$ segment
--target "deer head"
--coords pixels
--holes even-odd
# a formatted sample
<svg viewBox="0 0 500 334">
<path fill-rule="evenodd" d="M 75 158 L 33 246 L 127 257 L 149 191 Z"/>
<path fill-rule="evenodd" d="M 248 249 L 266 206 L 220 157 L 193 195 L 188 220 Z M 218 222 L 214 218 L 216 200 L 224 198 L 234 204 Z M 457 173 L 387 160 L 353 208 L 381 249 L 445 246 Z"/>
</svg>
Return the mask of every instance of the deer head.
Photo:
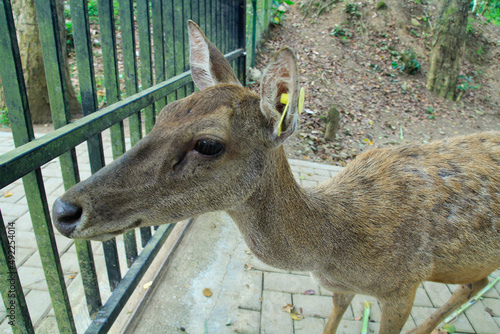
<svg viewBox="0 0 500 334">
<path fill-rule="evenodd" d="M 255 191 L 266 168 L 266 157 L 281 146 L 284 140 L 292 134 L 296 126 L 298 92 L 296 60 L 290 48 L 284 48 L 275 55 L 264 74 L 262 80 L 260 97 L 241 85 L 223 55 L 207 38 L 194 22 L 189 21 L 190 59 L 193 80 L 200 91 L 168 105 L 162 110 L 152 131 L 128 152 L 86 180 L 72 187 L 53 204 L 53 220 L 57 229 L 66 237 L 105 240 L 132 228 L 170 223 L 206 212 L 233 208 L 243 202 Z M 285 105 L 279 99 L 285 93 L 289 95 L 289 108 L 282 120 Z"/>
</svg>

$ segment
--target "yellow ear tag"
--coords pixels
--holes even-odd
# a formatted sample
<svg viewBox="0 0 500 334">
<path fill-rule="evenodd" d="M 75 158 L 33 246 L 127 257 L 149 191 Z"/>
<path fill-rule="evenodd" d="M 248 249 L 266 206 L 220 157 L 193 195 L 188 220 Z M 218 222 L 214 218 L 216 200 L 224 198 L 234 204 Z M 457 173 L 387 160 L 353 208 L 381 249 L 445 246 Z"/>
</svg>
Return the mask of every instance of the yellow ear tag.
<svg viewBox="0 0 500 334">
<path fill-rule="evenodd" d="M 280 121 L 278 125 L 278 138 L 281 134 L 282 128 L 282 124 L 286 115 L 289 105 L 288 96 L 289 95 L 285 93 L 283 94 L 282 94 L 280 99 L 280 103 L 285 104 L 286 102 L 286 105 L 281 117 Z"/>
<path fill-rule="evenodd" d="M 288 104 L 288 95 L 287 93 L 283 93 L 280 98 L 280 103 L 282 104 L 286 104 L 284 105 Z"/>
<path fill-rule="evenodd" d="M 300 90 L 298 104 L 298 113 L 301 114 L 304 108 L 305 94 L 305 90 L 303 86 Z"/>
</svg>

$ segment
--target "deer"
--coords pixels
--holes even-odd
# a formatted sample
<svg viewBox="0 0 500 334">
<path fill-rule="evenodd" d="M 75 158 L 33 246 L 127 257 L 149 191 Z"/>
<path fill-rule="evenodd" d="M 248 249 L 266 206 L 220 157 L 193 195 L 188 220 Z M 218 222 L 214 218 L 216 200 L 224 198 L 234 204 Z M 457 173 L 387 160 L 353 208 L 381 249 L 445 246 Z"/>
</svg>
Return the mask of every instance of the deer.
<svg viewBox="0 0 500 334">
<path fill-rule="evenodd" d="M 53 204 L 53 223 L 62 234 L 70 238 L 106 240 L 132 228 L 170 223 L 212 211 L 225 210 L 234 221 L 251 252 L 263 262 L 279 269 L 308 272 L 324 288 L 333 292 L 333 308 L 323 333 L 335 333 L 343 315 L 356 293 L 378 298 L 382 310 L 380 334 L 400 333 L 410 314 L 418 285 L 425 281 L 460 285 L 445 304 L 410 333 L 429 333 L 457 308 L 488 284 L 488 275 L 500 266 L 500 132 L 486 132 L 454 137 L 425 144 L 402 144 L 396 147 L 371 149 L 361 154 L 332 178 L 314 187 L 301 187 L 294 178 L 283 147 L 283 142 L 293 134 L 298 122 L 299 81 L 297 60 L 291 48 L 283 47 L 271 60 L 261 79 L 260 95 L 241 85 L 228 62 L 214 44 L 210 42 L 196 23 L 188 21 L 191 75 L 199 91 L 168 105 L 162 110 L 152 131 L 124 155 L 68 190 Z"/>
</svg>

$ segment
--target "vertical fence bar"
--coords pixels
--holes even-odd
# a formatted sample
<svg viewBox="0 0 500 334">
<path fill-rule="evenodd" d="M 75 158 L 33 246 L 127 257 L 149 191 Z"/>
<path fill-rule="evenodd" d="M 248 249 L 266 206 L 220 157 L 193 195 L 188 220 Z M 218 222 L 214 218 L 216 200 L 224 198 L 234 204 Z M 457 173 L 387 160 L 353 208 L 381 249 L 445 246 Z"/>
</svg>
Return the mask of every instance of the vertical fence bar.
<svg viewBox="0 0 500 334">
<path fill-rule="evenodd" d="M 125 77 L 125 86 L 127 95 L 130 96 L 138 92 L 138 83 L 135 40 L 134 17 L 132 0 L 119 0 L 119 6 L 120 22 L 122 41 L 122 48 Z M 123 234 L 128 268 L 137 256 L 137 247 L 135 234 L 135 230 L 129 230 Z M 141 113 L 138 112 L 129 117 L 129 122 L 131 142 L 133 147 L 142 138 L 141 119 Z"/>
<path fill-rule="evenodd" d="M 49 12 L 50 6 L 42 2 L 37 2 L 37 16 L 39 23 L 40 38 L 43 52 L 44 64 L 53 122 L 55 129 L 59 128 L 71 122 L 71 117 L 68 103 L 67 102 L 67 85 L 65 73 L 65 62 L 61 44 L 61 39 L 59 35 L 60 29 L 57 16 L 57 12 Z M 83 282 L 86 287 L 85 293 L 88 309 L 90 315 L 95 314 L 100 306 L 102 305 L 100 297 L 95 268 L 90 242 L 88 241 L 78 240 L 75 244 Z M 80 181 L 75 150 L 73 149 L 68 152 L 60 156 L 60 162 L 63 180 L 65 189 L 68 189 Z M 51 10 L 56 10 L 54 6 Z"/>
<path fill-rule="evenodd" d="M 104 81 L 106 93 L 106 103 L 109 105 L 120 101 L 120 88 L 118 71 L 115 24 L 113 5 L 113 0 L 98 0 L 99 25 L 102 50 L 102 55 L 104 75 Z M 113 159 L 120 157 L 126 150 L 124 134 L 124 125 L 122 121 L 110 127 L 110 133 Z"/>
<path fill-rule="evenodd" d="M 15 231 L 15 226 L 10 225 L 14 223 L 7 223 L 7 229 L 3 222 L 3 218 L 0 211 L 0 290 L 5 306 L 8 321 L 14 334 L 34 333 L 33 327 L 20 282 L 15 262 L 15 235 L 10 234 L 10 231 Z M 0 7 L 4 5 L 0 3 Z M 0 8 L 0 12 L 3 10 Z"/>
<path fill-rule="evenodd" d="M 58 324 L 59 330 L 64 330 L 68 332 L 74 332 L 75 328 L 65 284 L 63 276 L 51 223 L 40 169 L 38 169 L 22 178 L 37 243 L 42 260 L 42 264 L 53 306 Z M 0 71 L 0 75 L 3 79 L 4 92 L 10 118 L 12 131 L 16 147 L 31 141 L 34 137 L 19 52 L 12 13 L 12 9 L 9 1 L 3 1 L 0 15 L 2 20 L 0 24 L 2 48 L 0 48 L 2 64 Z M 32 328 L 28 313 L 23 308 L 21 300 L 18 308 L 28 329 Z M 51 7 L 55 12 L 55 3 L 47 3 L 50 12 Z M 39 20 L 40 25 L 44 24 L 43 20 Z M 18 293 L 23 293 L 21 288 Z M 48 24 L 52 23 L 50 18 Z"/>
<path fill-rule="evenodd" d="M 238 34 L 238 48 L 246 49 L 246 19 L 247 15 L 246 8 L 246 0 L 239 0 L 238 17 L 237 21 L 238 29 L 237 28 Z M 238 58 L 238 63 L 237 63 L 239 79 L 242 85 L 246 86 L 246 64 L 247 52 L 245 55 Z"/>
<path fill-rule="evenodd" d="M 184 0 L 183 11 L 182 30 L 183 28 L 183 49 L 182 51 L 184 55 L 184 65 L 183 72 L 189 70 L 189 43 L 187 27 L 187 20 L 192 17 L 192 0 Z M 191 82 L 186 85 L 186 95 L 191 95 L 194 91 L 194 84 L 195 83 Z"/>
<path fill-rule="evenodd" d="M 153 83 L 152 68 L 151 39 L 150 40 L 151 32 L 150 16 L 149 5 L 149 1 L 146 0 L 137 2 L 137 15 L 139 38 L 139 47 L 140 57 L 142 90 L 151 87 Z M 155 116 L 154 103 L 144 109 L 145 127 L 146 134 L 152 130 L 155 122 Z M 141 244 L 143 248 L 151 237 L 151 227 L 140 227 L 141 239 Z M 163 29 L 161 20 L 162 16 L 161 11 L 155 12 L 153 7 L 153 15 L 160 18 L 159 26 L 160 30 L 160 39 L 163 34 Z M 163 46 L 159 51 L 163 54 Z M 161 47 L 163 41 L 159 41 Z"/>
<path fill-rule="evenodd" d="M 255 58 L 256 40 L 257 30 L 256 32 L 257 20 L 257 0 L 252 0 L 252 27 L 251 48 L 251 61 L 250 65 L 251 67 L 255 67 Z"/>
<path fill-rule="evenodd" d="M 222 19 L 221 10 L 221 1 L 223 0 L 216 0 L 216 21 L 215 25 L 216 29 L 215 40 L 215 45 L 222 50 L 223 54 L 224 53 L 223 49 L 221 47 L 221 28 L 222 24 L 221 23 Z"/>
<path fill-rule="evenodd" d="M 152 14 L 153 36 L 154 60 L 155 83 L 163 82 L 166 78 L 166 71 L 165 66 L 166 62 L 165 55 L 164 24 L 164 17 L 163 8 L 171 1 L 152 0 Z M 166 104 L 166 99 L 160 99 L 156 104 L 158 112 L 162 110 Z M 140 30 L 140 24 L 139 27 Z"/>
<path fill-rule="evenodd" d="M 90 37 L 90 33 L 87 4 L 87 0 L 70 0 L 70 5 L 74 35 L 74 40 L 82 103 L 83 114 L 86 116 L 96 111 L 98 107 L 96 94 L 92 47 L 92 41 Z M 113 291 L 121 279 L 121 275 L 119 266 L 118 253 L 116 247 L 116 241 L 113 237 L 113 239 L 103 242 L 103 247 L 110 286 Z M 98 135 L 88 140 L 88 149 L 92 175 L 105 165 L 101 135 Z"/>
<path fill-rule="evenodd" d="M 184 70 L 185 66 L 185 60 L 183 51 L 184 47 L 184 35 L 183 22 L 184 18 L 183 11 L 184 0 L 172 0 L 173 6 L 173 22 L 174 36 L 173 34 L 174 53 L 175 75 L 181 74 Z M 177 91 L 177 100 L 186 96 L 186 90 L 184 86 Z"/>
<path fill-rule="evenodd" d="M 175 57 L 174 34 L 174 23 L 173 0 L 163 1 L 163 11 L 164 37 L 163 42 L 164 40 L 166 71 L 166 77 L 171 78 L 175 75 L 176 71 L 175 66 Z M 176 100 L 177 93 L 173 93 L 167 96 L 167 102 L 170 103 Z"/>
</svg>

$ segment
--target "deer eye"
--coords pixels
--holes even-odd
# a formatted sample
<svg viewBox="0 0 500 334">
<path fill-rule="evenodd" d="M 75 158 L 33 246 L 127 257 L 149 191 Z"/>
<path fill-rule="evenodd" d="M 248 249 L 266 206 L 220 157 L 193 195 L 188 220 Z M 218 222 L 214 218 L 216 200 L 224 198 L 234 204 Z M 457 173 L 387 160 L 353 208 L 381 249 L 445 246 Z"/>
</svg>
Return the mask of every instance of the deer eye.
<svg viewBox="0 0 500 334">
<path fill-rule="evenodd" d="M 194 151 L 195 150 L 201 154 L 207 156 L 215 156 L 219 155 L 222 151 L 224 147 L 223 144 L 217 141 L 212 140 L 208 139 L 203 139 L 197 141 L 194 147 Z"/>
</svg>

